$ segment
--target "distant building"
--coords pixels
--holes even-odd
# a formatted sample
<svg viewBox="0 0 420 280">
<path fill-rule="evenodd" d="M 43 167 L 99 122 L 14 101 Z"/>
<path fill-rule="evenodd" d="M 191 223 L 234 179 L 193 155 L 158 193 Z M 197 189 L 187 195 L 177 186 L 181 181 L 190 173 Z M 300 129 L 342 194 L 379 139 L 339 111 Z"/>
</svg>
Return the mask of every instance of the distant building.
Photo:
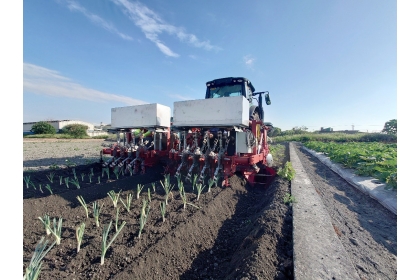
<svg viewBox="0 0 420 280">
<path fill-rule="evenodd" d="M 333 128 L 329 127 L 327 128 L 321 127 L 320 132 L 333 132 Z"/>
<path fill-rule="evenodd" d="M 359 130 L 343 130 L 333 131 L 333 128 L 331 127 L 326 128 L 322 127 L 321 128 L 319 132 L 322 133 L 339 133 L 354 134 L 359 133 Z"/>
</svg>

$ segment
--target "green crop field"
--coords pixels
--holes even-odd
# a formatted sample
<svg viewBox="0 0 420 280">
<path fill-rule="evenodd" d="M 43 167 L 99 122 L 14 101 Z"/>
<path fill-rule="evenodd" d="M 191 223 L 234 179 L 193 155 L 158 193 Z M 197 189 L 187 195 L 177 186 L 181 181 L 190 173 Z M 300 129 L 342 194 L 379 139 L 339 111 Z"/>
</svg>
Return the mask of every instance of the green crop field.
<svg viewBox="0 0 420 280">
<path fill-rule="evenodd" d="M 339 143 L 331 142 L 309 141 L 304 143 L 306 147 L 315 151 L 323 153 L 330 158 L 333 162 L 340 163 L 349 168 L 355 169 L 357 174 L 363 176 L 370 176 L 378 179 L 383 182 L 387 183 L 388 187 L 393 189 L 397 189 L 397 143 L 388 144 L 376 142 L 351 142 Z"/>
</svg>

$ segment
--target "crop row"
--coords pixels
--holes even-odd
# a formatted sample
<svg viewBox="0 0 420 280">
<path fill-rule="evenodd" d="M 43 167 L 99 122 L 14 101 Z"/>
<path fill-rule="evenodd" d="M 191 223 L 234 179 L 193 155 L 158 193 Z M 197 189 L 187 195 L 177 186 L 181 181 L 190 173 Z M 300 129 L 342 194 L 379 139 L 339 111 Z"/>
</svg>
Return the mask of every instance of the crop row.
<svg viewBox="0 0 420 280">
<path fill-rule="evenodd" d="M 310 141 L 303 144 L 308 148 L 325 154 L 334 162 L 344 165 L 345 167 L 355 169 L 356 174 L 363 176 L 370 176 L 378 179 L 388 185 L 388 188 L 397 189 L 397 143 L 389 144 L 380 143 L 376 142 L 370 143 L 361 142 L 337 143 L 332 142 L 326 143 L 318 141 Z"/>
<path fill-rule="evenodd" d="M 47 213 L 43 216 L 38 218 L 41 222 L 47 236 L 53 235 L 55 241 L 47 249 L 48 240 L 44 241 L 45 236 L 39 241 L 31 260 L 26 269 L 24 279 L 29 279 L 34 280 L 38 278 L 42 264 L 42 260 L 48 251 L 55 245 L 60 245 L 61 241 L 62 224 L 63 218 L 61 217 L 52 219 Z M 119 221 L 119 216 L 120 208 L 117 204 L 121 203 L 126 211 L 130 214 L 133 198 L 133 194 L 129 193 L 124 201 L 120 196 L 121 191 L 116 193 L 112 190 L 107 193 L 112 203 L 114 209 L 116 210 L 115 221 L 111 220 L 104 228 L 102 233 L 101 252 L 101 265 L 104 265 L 105 256 L 106 252 L 122 230 L 126 223 L 125 221 Z M 138 237 L 139 239 L 148 219 L 150 211 L 150 204 L 152 200 L 151 190 L 156 193 L 155 183 L 151 183 L 151 188 L 147 188 L 147 199 L 142 198 L 141 212 L 138 218 Z M 166 210 L 169 197 L 175 198 L 172 192 L 176 184 L 170 184 L 170 178 L 169 174 L 165 176 L 164 181 L 160 181 L 162 189 L 165 191 L 164 200 L 159 204 L 162 223 L 165 223 L 165 218 L 168 214 Z M 100 227 L 100 222 L 101 210 L 103 206 L 96 201 L 92 202 L 92 211 L 82 196 L 76 196 L 77 199 L 85 211 L 87 220 L 92 213 L 96 227 Z M 200 209 L 200 207 L 188 201 L 185 189 L 181 180 L 177 177 L 179 196 L 183 204 L 184 211 L 187 205 L 193 206 L 195 208 Z M 81 222 L 76 228 L 75 234 L 77 247 L 77 252 L 79 252 L 82 244 L 86 225 L 85 222 Z M 207 186 L 207 192 L 211 191 L 212 185 L 205 186 L 197 182 L 197 174 L 193 179 L 193 192 L 196 192 L 195 202 L 198 202 L 201 194 Z M 140 201 L 140 195 L 145 185 L 138 184 L 136 190 L 136 198 Z M 115 234 L 110 238 L 108 238 L 113 222 L 115 225 Z"/>
</svg>

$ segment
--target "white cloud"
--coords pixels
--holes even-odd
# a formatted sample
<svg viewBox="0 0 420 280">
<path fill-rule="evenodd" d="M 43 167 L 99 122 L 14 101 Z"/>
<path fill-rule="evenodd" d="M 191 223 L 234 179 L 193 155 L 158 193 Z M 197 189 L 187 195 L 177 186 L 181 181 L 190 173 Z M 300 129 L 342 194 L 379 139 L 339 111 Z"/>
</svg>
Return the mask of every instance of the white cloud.
<svg viewBox="0 0 420 280">
<path fill-rule="evenodd" d="M 114 33 L 126 40 L 133 40 L 133 38 L 120 32 L 114 27 L 112 23 L 106 21 L 97 15 L 89 12 L 83 7 L 78 3 L 72 0 L 59 0 L 57 1 L 67 6 L 68 9 L 72 11 L 76 11 L 81 13 L 85 16 L 95 24 L 99 26 L 112 33 Z"/>
<path fill-rule="evenodd" d="M 192 100 L 192 98 L 184 96 L 177 94 L 169 94 L 170 97 L 175 99 L 182 100 Z"/>
<path fill-rule="evenodd" d="M 144 101 L 125 96 L 107 93 L 85 87 L 72 81 L 72 80 L 59 74 L 59 72 L 28 63 L 23 63 L 23 87 L 24 91 L 42 95 L 57 96 L 87 100 L 95 102 L 120 102 L 129 105 L 136 105 L 147 104 Z"/>
<path fill-rule="evenodd" d="M 219 47 L 211 45 L 209 41 L 201 41 L 193 34 L 188 34 L 181 28 L 168 24 L 158 15 L 140 2 L 132 2 L 128 0 L 112 0 L 115 4 L 122 6 L 129 17 L 134 23 L 137 26 L 144 32 L 145 36 L 157 46 L 166 56 L 176 57 L 180 56 L 174 52 L 157 37 L 162 33 L 165 32 L 171 35 L 175 35 L 180 41 L 189 43 L 195 47 L 202 48 L 206 50 L 220 50 Z"/>
<path fill-rule="evenodd" d="M 252 69 L 254 65 L 254 63 L 256 59 L 254 58 L 250 55 L 247 55 L 243 57 L 243 60 L 245 64 L 247 67 Z"/>
</svg>

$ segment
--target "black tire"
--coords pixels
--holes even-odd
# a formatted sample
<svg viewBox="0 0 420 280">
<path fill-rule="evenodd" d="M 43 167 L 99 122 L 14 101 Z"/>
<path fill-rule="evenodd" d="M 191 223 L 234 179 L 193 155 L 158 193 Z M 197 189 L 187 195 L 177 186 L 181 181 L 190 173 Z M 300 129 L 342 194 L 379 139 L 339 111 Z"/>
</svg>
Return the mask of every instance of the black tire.
<svg viewBox="0 0 420 280">
<path fill-rule="evenodd" d="M 249 116 L 249 120 L 258 120 L 256 121 L 260 120 L 260 114 L 259 116 L 258 106 L 255 106 L 255 105 L 250 108 Z"/>
</svg>

